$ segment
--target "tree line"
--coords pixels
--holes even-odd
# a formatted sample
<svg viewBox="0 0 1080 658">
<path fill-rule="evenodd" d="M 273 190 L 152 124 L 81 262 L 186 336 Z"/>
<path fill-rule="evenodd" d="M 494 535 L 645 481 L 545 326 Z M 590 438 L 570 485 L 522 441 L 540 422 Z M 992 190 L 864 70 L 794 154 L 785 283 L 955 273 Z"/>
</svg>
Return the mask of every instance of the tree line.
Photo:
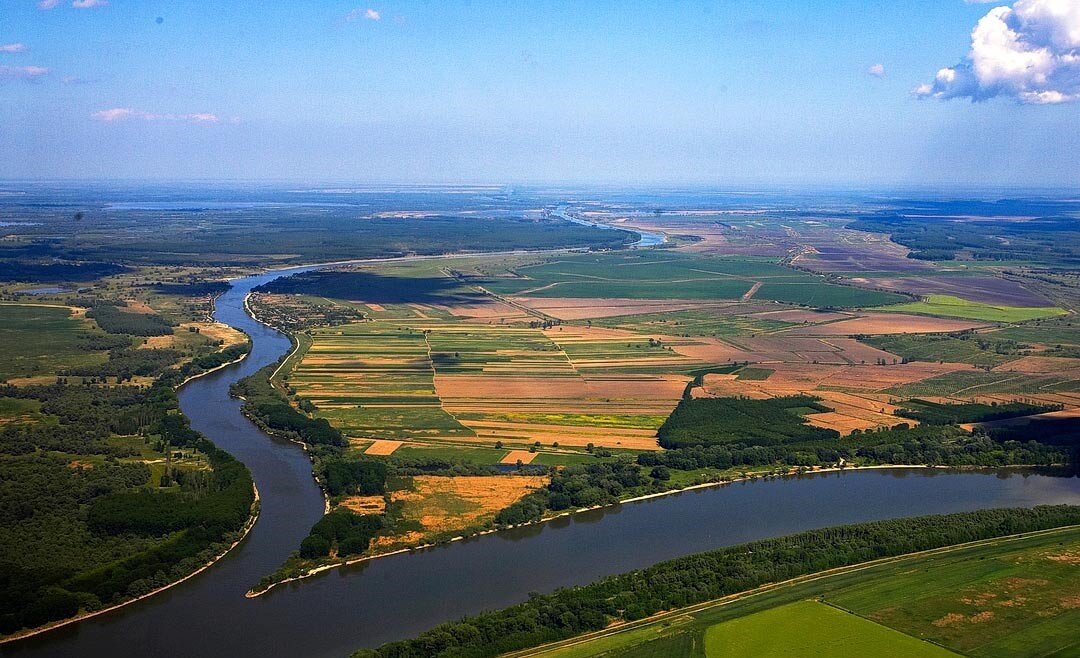
<svg viewBox="0 0 1080 658">
<path fill-rule="evenodd" d="M 1018 509 L 1000 509 L 889 520 L 816 530 L 719 549 L 663 562 L 647 568 L 606 578 L 585 586 L 563 589 L 547 595 L 532 594 L 528 601 L 512 607 L 465 618 L 439 626 L 413 638 L 355 652 L 352 658 L 487 658 L 605 628 L 612 623 L 638 620 L 665 610 L 676 609 L 807 574 L 869 561 L 968 542 L 1065 526 L 1080 524 L 1080 507 L 1063 505 Z"/>
</svg>

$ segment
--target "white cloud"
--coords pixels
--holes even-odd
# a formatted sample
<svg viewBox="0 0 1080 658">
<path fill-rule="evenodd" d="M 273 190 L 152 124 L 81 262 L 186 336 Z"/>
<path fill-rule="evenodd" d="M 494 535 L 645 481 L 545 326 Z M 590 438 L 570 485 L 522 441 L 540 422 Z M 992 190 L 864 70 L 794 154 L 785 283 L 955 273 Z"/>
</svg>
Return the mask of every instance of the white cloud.
<svg viewBox="0 0 1080 658">
<path fill-rule="evenodd" d="M 60 0 L 41 0 L 38 4 L 38 8 L 42 10 L 48 10 L 53 9 L 59 5 Z"/>
<path fill-rule="evenodd" d="M 879 78 L 884 78 L 886 75 L 886 73 L 884 65 L 880 63 L 876 63 L 867 68 L 867 74 Z"/>
<path fill-rule="evenodd" d="M 73 0 L 72 7 L 82 9 L 108 6 L 108 0 Z"/>
<path fill-rule="evenodd" d="M 9 66 L 0 66 L 0 82 L 7 80 L 21 80 L 34 81 L 50 73 L 50 69 L 44 67 L 36 66 L 13 67 Z"/>
<path fill-rule="evenodd" d="M 137 119 L 145 121 L 175 121 L 197 123 L 217 123 L 220 119 L 213 113 L 189 113 L 185 114 L 163 113 L 151 113 L 139 111 L 128 108 L 111 108 L 113 109 L 100 110 L 91 114 L 92 118 L 105 122 L 114 122 L 132 119 Z"/>
<path fill-rule="evenodd" d="M 370 8 L 355 8 L 346 14 L 345 21 L 352 22 L 361 19 L 376 21 L 381 20 L 381 13 L 377 10 Z"/>
<path fill-rule="evenodd" d="M 8 44 L 0 44 L 0 53 L 19 53 L 26 52 L 27 48 L 25 44 L 19 43 L 12 43 Z"/>
<path fill-rule="evenodd" d="M 129 118 L 135 114 L 133 110 L 126 108 L 114 108 L 112 109 L 102 110 L 94 112 L 91 116 L 95 119 L 108 122 L 118 121 Z"/>
<path fill-rule="evenodd" d="M 971 47 L 965 59 L 955 66 L 940 69 L 933 82 L 919 85 L 913 92 L 917 97 L 942 99 L 965 98 L 980 101 L 996 97 L 1008 97 L 1025 104 L 1054 104 L 1080 100 L 1080 3 L 1075 0 L 1017 0 L 1012 7 L 1004 6 L 995 7 L 979 20 L 971 34 Z"/>
</svg>

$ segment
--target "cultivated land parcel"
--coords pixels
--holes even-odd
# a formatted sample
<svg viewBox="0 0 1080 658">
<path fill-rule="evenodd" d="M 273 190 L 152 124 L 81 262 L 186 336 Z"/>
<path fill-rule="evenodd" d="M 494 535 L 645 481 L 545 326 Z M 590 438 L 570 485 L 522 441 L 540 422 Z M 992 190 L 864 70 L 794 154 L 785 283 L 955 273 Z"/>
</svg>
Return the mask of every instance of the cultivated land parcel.
<svg viewBox="0 0 1080 658">
<path fill-rule="evenodd" d="M 826 200 L 680 195 L 573 201 L 551 191 L 505 194 L 497 188 L 367 192 L 362 204 L 345 192 L 282 192 L 277 206 L 250 205 L 234 190 L 216 204 L 105 202 L 84 194 L 62 208 L 35 202 L 6 204 L 9 233 L 0 244 L 0 331 L 6 342 L 0 372 L 9 385 L 0 399 L 10 470 L 44 456 L 54 471 L 89 479 L 121 465 L 105 496 L 111 501 L 142 493 L 181 494 L 193 505 L 207 495 L 208 447 L 186 439 L 139 406 L 100 422 L 100 442 L 52 441 L 49 427 L 74 425 L 65 395 L 140 395 L 242 355 L 245 337 L 207 319 L 211 298 L 225 289 L 224 280 L 272 265 L 366 258 L 397 260 L 341 264 L 275 281 L 251 295 L 250 307 L 260 319 L 291 334 L 294 353 L 238 388 L 248 414 L 265 429 L 307 444 L 331 510 L 270 583 L 331 565 L 690 486 L 807 469 L 904 463 L 963 466 L 1048 465 L 1074 461 L 1080 398 L 1080 326 L 1074 326 L 1080 234 L 1072 228 L 1080 209 L 1066 201 L 1047 211 L 973 202 L 966 213 L 924 202 L 860 200 L 858 206 Z M 735 630 L 740 638 L 777 623 L 810 623 L 863 637 L 923 636 L 874 612 L 830 600 L 859 619 L 818 602 L 783 608 Z M 97 511 L 90 500 L 66 499 L 63 516 L 107 562 L 168 541 L 178 529 L 151 524 L 132 535 Z M 566 223 L 558 215 L 665 236 L 660 247 L 631 248 L 636 234 Z M 65 598 L 61 617 L 102 606 L 103 600 Z M 87 565 L 77 564 L 60 579 L 19 589 L 32 598 Z M 144 578 L 109 596 L 132 596 L 161 582 Z M 82 229 L 70 239 L 56 239 L 78 211 Z M 970 233 L 1002 237 L 1009 247 L 971 240 Z M 678 651 L 707 651 L 707 632 Z M 29 569 L 48 557 L 45 551 L 17 568 Z M 950 249 L 926 246 L 928 233 Z M 252 239 L 273 232 L 276 242 Z"/>
</svg>

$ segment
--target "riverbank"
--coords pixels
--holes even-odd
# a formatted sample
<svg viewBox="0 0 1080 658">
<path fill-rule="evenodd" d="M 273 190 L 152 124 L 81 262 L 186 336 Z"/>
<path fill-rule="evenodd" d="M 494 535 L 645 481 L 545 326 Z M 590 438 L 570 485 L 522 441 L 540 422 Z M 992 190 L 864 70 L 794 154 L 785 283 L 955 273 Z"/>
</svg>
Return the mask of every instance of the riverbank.
<svg viewBox="0 0 1080 658">
<path fill-rule="evenodd" d="M 698 490 L 716 488 L 748 481 L 765 480 L 772 478 L 793 478 L 805 475 L 882 470 L 911 470 L 916 469 L 950 471 L 991 471 L 1000 469 L 981 467 L 967 467 L 909 464 L 887 464 L 883 465 L 852 466 L 848 465 L 801 470 L 797 467 L 781 473 L 772 472 L 753 474 L 712 482 L 701 483 L 629 498 L 610 504 L 564 511 L 543 518 L 539 520 L 500 528 L 492 528 L 466 535 L 458 535 L 440 542 L 420 544 L 371 555 L 362 556 L 317 566 L 304 573 L 275 581 L 261 588 L 253 588 L 244 595 L 248 598 L 256 598 L 270 591 L 279 585 L 303 580 L 337 568 L 346 567 L 387 557 L 429 549 L 455 542 L 511 530 L 546 524 L 555 520 L 583 513 L 620 507 L 625 504 L 646 501 Z M 1017 470 L 1036 467 L 1033 465 L 1012 465 L 1004 468 Z"/>
<path fill-rule="evenodd" d="M 791 592 L 783 598 L 794 600 L 812 597 L 818 593 L 805 591 L 807 587 L 819 582 L 892 566 L 902 566 L 910 572 L 912 566 L 907 563 L 959 553 L 984 551 L 1005 545 L 1047 538 L 1067 537 L 1080 529 L 1077 524 L 1055 528 L 974 541 L 873 560 L 799 576 L 782 581 L 771 583 L 726 596 L 685 607 L 666 611 L 638 620 L 614 624 L 601 630 L 576 636 L 568 639 L 503 654 L 502 658 L 526 658 L 547 655 L 613 636 L 625 634 L 660 625 L 668 626 L 673 619 L 704 612 L 713 609 L 742 603 L 749 599 L 778 594 L 784 590 Z"/>
<path fill-rule="evenodd" d="M 27 629 L 4 637 L 0 637 L 0 645 L 10 642 L 35 636 L 55 629 L 114 611 L 146 599 L 178 585 L 196 576 L 210 568 L 243 542 L 248 536 L 258 519 L 260 508 L 260 495 L 254 480 L 252 486 L 254 500 L 251 507 L 251 513 L 247 522 L 241 530 L 241 535 L 226 548 L 203 565 L 190 573 L 178 579 L 144 594 L 101 609 L 81 614 L 31 629 Z"/>
</svg>

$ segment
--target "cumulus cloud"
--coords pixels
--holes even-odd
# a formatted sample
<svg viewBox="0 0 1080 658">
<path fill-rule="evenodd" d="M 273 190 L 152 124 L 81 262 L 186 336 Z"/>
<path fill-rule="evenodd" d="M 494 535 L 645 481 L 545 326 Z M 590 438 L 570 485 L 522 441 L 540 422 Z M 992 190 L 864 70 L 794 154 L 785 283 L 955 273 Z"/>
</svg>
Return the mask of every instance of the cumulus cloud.
<svg viewBox="0 0 1080 658">
<path fill-rule="evenodd" d="M 59 5 L 60 0 L 41 0 L 38 4 L 38 8 L 42 10 L 48 10 L 53 9 Z"/>
<path fill-rule="evenodd" d="M 8 44 L 0 44 L 0 53 L 19 53 L 26 52 L 27 48 L 25 44 L 19 43 L 12 43 Z"/>
<path fill-rule="evenodd" d="M 72 7 L 81 9 L 101 7 L 108 5 L 108 0 L 73 0 Z"/>
<path fill-rule="evenodd" d="M 357 8 L 350 11 L 345 17 L 346 21 L 351 22 L 361 19 L 376 21 L 381 20 L 381 15 L 379 11 L 371 8 Z"/>
<path fill-rule="evenodd" d="M 867 74 L 877 78 L 881 78 L 885 77 L 886 73 L 884 65 L 880 63 L 876 63 L 867 68 Z"/>
<path fill-rule="evenodd" d="M 97 120 L 105 122 L 116 122 L 131 119 L 136 119 L 146 121 L 173 121 L 197 123 L 217 123 L 220 119 L 213 113 L 188 113 L 184 114 L 164 113 L 151 113 L 134 110 L 130 108 L 112 108 L 93 112 L 91 117 Z"/>
<path fill-rule="evenodd" d="M 50 69 L 44 67 L 36 66 L 13 67 L 9 66 L 0 66 L 0 82 L 7 80 L 21 80 L 34 81 L 50 73 Z"/>
<path fill-rule="evenodd" d="M 1008 97 L 1025 104 L 1055 104 L 1080 100 L 1080 3 L 1075 0 L 1017 0 L 1012 7 L 1004 6 L 995 7 L 979 20 L 971 34 L 971 47 L 965 59 L 955 66 L 940 69 L 932 82 L 921 84 L 913 90 L 916 97 L 941 99 L 964 98 L 980 101 L 996 97 Z"/>
</svg>

